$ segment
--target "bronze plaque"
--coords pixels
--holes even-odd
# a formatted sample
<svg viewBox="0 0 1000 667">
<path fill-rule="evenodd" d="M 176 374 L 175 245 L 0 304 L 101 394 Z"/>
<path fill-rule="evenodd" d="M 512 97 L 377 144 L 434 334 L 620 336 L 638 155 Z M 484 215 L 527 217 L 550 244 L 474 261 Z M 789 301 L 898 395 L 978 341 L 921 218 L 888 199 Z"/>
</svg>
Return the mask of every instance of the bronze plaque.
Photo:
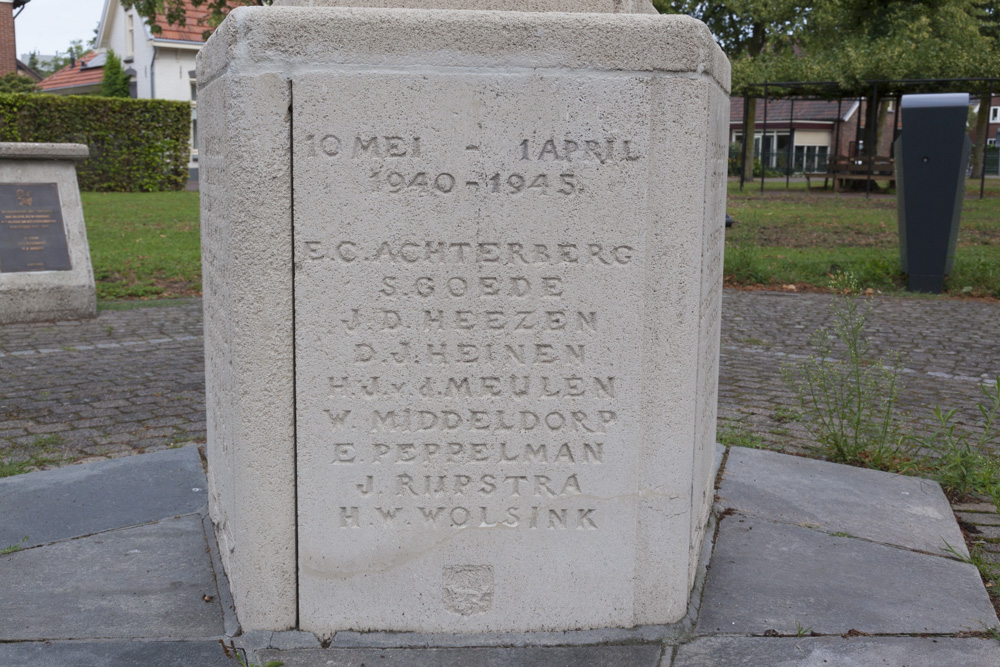
<svg viewBox="0 0 1000 667">
<path fill-rule="evenodd" d="M 30 184 L 0 184 L 0 273 L 72 270 L 57 185 L 53 183 Z"/>
</svg>

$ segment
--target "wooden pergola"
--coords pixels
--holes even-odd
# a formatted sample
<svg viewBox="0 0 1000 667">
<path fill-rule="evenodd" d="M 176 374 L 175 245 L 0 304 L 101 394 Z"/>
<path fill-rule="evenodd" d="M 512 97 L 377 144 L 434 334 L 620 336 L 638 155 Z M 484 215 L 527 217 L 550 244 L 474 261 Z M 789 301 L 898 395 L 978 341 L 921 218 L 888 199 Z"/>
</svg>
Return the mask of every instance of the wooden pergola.
<svg viewBox="0 0 1000 667">
<path fill-rule="evenodd" d="M 990 105 L 995 91 L 1000 91 L 1000 78 L 996 77 L 981 78 L 911 79 L 887 79 L 862 81 L 860 86 L 849 87 L 834 81 L 765 82 L 749 84 L 743 87 L 744 106 L 743 141 L 753 136 L 754 130 L 748 126 L 749 97 L 762 97 L 764 101 L 763 118 L 763 134 L 767 135 L 769 98 L 789 99 L 791 104 L 789 127 L 794 119 L 794 108 L 795 100 L 811 99 L 838 100 L 838 119 L 842 114 L 842 104 L 845 99 L 867 100 L 870 108 L 877 108 L 880 101 L 890 97 L 896 100 L 893 125 L 893 142 L 899 131 L 900 98 L 905 94 L 959 92 L 969 92 L 970 88 L 979 89 L 981 98 Z M 984 196 L 987 153 L 984 146 L 981 169 L 980 198 Z M 866 151 L 877 150 L 874 140 L 876 128 L 866 123 L 866 131 L 873 140 L 865 142 Z M 873 159 L 867 159 L 866 197 L 871 193 Z M 745 163 L 747 150 L 741 150 L 740 179 L 740 190 L 745 186 Z M 792 142 L 788 142 L 789 155 L 786 164 L 786 188 L 790 180 L 792 162 L 791 158 Z M 840 122 L 836 126 L 835 146 L 839 146 Z M 761 192 L 764 188 L 766 169 L 761 169 Z M 861 116 L 860 108 L 857 121 L 860 130 Z M 875 158 L 874 154 L 868 154 L 867 158 Z"/>
</svg>

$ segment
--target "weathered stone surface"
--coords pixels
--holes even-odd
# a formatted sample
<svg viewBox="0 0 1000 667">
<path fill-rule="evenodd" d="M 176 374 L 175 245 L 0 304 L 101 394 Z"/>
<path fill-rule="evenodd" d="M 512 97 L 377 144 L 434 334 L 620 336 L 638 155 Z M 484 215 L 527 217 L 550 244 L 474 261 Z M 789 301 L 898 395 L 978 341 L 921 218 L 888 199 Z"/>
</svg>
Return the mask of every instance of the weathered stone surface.
<svg viewBox="0 0 1000 667">
<path fill-rule="evenodd" d="M 0 242 L 7 266 L 0 257 L 0 324 L 37 321 L 82 319 L 96 316 L 95 285 L 75 169 L 72 160 L 87 156 L 88 147 L 76 144 L 52 144 L 0 143 L 0 184 L 17 190 L 17 199 L 0 207 Z M 19 265 L 25 256 L 42 257 L 62 244 L 63 259 L 57 263 L 37 262 L 38 268 L 25 269 Z M 42 206 L 35 206 L 33 190 L 52 192 Z"/>
<path fill-rule="evenodd" d="M 234 10 L 200 55 L 203 232 L 211 505 L 244 629 L 284 629 L 294 625 L 326 636 L 340 629 L 470 633 L 561 630 L 671 623 L 684 617 L 711 503 L 729 65 L 703 25 L 679 16 L 274 7 Z"/>
<path fill-rule="evenodd" d="M 0 610 L 0 640 L 54 640 L 61 639 L 163 637 L 204 638 L 221 635 L 224 624 L 200 515 L 191 515 L 134 528 L 113 531 L 0 556 L 0 588 L 5 594 Z"/>
<path fill-rule="evenodd" d="M 236 663 L 225 655 L 217 640 L 202 641 L 138 641 L 132 642 L 116 641 L 71 641 L 0 643 L 0 665 L 28 665 L 35 667 L 132 667 L 139 665 L 146 667 L 230 667 Z"/>
<path fill-rule="evenodd" d="M 455 649 L 336 649 L 284 651 L 266 650 L 257 652 L 257 661 L 262 664 L 270 660 L 279 660 L 287 667 L 528 667 L 670 667 L 669 656 L 660 662 L 663 647 L 659 645 L 639 646 L 603 646 L 548 648 L 477 648 Z"/>
<path fill-rule="evenodd" d="M 967 550 L 950 505 L 937 483 L 930 480 L 841 465 L 768 451 L 732 447 L 718 494 L 720 504 L 744 514 L 813 528 L 829 533 L 845 533 L 872 541 L 942 555 L 948 544 L 966 555 Z"/>
<path fill-rule="evenodd" d="M 878 665 L 905 665 L 909 667 L 939 667 L 945 665 L 963 665 L 981 667 L 1000 667 L 1000 654 L 994 640 L 977 639 L 898 637 L 853 637 L 849 638 L 833 637 L 814 638 L 808 637 L 774 638 L 720 637 L 699 639 L 678 649 L 673 667 L 702 667 L 710 665 L 725 665 L 729 667 L 757 667 L 763 665 L 779 665 L 783 667 L 823 665 L 859 666 Z"/>
<path fill-rule="evenodd" d="M 27 142 L 0 142 L 0 160 L 75 160 L 84 159 L 89 156 L 89 146 L 82 144 Z"/>
<path fill-rule="evenodd" d="M 131 458 L 92 463 L 0 479 L 0 516 L 4 517 L 0 527 L 0 545 L 7 546 L 27 537 L 26 547 L 149 522 L 182 514 L 197 512 L 205 506 L 207 498 L 205 477 L 197 447 L 185 447 Z"/>
<path fill-rule="evenodd" d="M 853 629 L 872 634 L 947 634 L 998 626 L 998 621 L 977 570 L 971 565 L 946 558 L 917 553 L 846 537 L 835 537 L 815 530 L 736 515 L 722 518 L 696 629 L 700 635 L 720 633 L 761 634 L 768 630 L 794 636 L 801 627 L 822 634 L 841 634 Z"/>
<path fill-rule="evenodd" d="M 689 629 L 682 623 L 665 626 L 643 626 L 632 628 L 607 628 L 562 632 L 484 633 L 473 634 L 373 632 L 362 633 L 351 631 L 338 631 L 330 643 L 331 648 L 354 648 L 379 649 L 425 647 L 448 648 L 491 647 L 542 647 L 656 643 L 675 643 L 687 636 Z M 281 648 L 271 639 L 271 648 Z"/>
<path fill-rule="evenodd" d="M 275 0 L 274 6 L 323 7 L 413 8 L 417 9 L 523 11 L 594 12 L 599 13 L 658 13 L 648 0 Z"/>
</svg>

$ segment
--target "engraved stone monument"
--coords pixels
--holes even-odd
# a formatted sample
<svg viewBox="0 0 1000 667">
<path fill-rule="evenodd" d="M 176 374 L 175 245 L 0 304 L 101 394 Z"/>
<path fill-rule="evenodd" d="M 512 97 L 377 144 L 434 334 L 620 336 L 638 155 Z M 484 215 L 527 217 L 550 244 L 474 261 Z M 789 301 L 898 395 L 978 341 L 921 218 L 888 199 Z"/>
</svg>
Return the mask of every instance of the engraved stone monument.
<svg viewBox="0 0 1000 667">
<path fill-rule="evenodd" d="M 668 624 L 684 618 L 712 500 L 730 67 L 705 26 L 684 16 L 660 16 L 643 0 L 313 1 L 234 10 L 200 53 L 199 84 L 210 494 L 212 514 L 243 630 L 299 628 L 328 636 L 336 631 L 511 632 Z"/>
<path fill-rule="evenodd" d="M 0 324 L 7 323 L 90 318 L 96 316 L 95 286 L 75 169 L 73 161 L 87 157 L 88 146 L 78 144 L 0 143 Z"/>
</svg>

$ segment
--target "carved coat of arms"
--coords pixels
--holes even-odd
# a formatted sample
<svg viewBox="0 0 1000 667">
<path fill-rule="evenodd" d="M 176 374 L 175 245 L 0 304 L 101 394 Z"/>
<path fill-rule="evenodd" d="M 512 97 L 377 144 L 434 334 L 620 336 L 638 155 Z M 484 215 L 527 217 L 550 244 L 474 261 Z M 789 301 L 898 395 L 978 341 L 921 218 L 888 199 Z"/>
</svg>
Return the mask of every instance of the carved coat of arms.
<svg viewBox="0 0 1000 667">
<path fill-rule="evenodd" d="M 478 613 L 484 613 L 492 606 L 494 590 L 494 575 L 492 566 L 486 565 L 463 565 L 459 566 L 445 566 L 443 572 L 443 603 L 446 609 L 464 616 L 468 616 Z"/>
</svg>

